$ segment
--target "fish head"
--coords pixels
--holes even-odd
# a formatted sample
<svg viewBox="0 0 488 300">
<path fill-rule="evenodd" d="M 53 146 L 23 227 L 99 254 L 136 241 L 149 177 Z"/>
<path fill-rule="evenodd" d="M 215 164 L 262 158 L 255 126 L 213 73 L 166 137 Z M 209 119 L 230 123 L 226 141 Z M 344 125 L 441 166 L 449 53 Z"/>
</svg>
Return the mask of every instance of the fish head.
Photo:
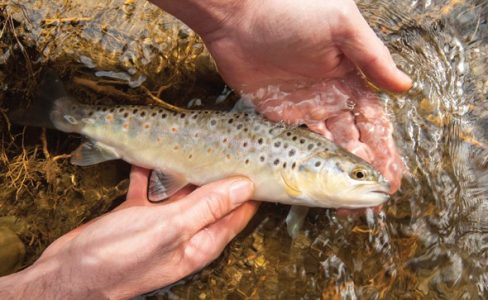
<svg viewBox="0 0 488 300">
<path fill-rule="evenodd" d="M 293 175 L 295 189 L 299 191 L 299 198 L 310 202 L 313 206 L 335 208 L 356 208 L 377 206 L 389 199 L 390 184 L 376 169 L 365 161 L 343 150 L 338 153 L 332 154 L 326 152 L 315 154 L 305 159 L 298 164 L 297 172 Z"/>
</svg>

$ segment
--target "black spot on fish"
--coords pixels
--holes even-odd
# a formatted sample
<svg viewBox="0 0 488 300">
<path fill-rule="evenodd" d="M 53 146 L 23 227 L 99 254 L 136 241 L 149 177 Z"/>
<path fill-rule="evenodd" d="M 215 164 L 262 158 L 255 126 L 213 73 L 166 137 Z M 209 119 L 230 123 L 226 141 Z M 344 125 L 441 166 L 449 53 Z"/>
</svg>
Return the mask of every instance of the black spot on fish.
<svg viewBox="0 0 488 300">
<path fill-rule="evenodd" d="M 118 112 L 121 113 L 126 109 L 123 108 L 119 108 Z"/>
<path fill-rule="evenodd" d="M 228 124 L 232 124 L 234 122 L 234 118 L 233 120 L 232 118 L 228 120 Z"/>
<path fill-rule="evenodd" d="M 133 114 L 136 114 L 138 111 L 138 109 L 133 109 Z"/>
<path fill-rule="evenodd" d="M 175 116 L 179 113 L 176 112 L 172 112 L 172 115 Z"/>
<path fill-rule="evenodd" d="M 299 143 L 300 141 L 300 144 L 304 144 L 305 143 L 305 139 L 300 139 Z"/>
<path fill-rule="evenodd" d="M 115 108 L 112 108 L 108 111 L 111 113 L 113 113 L 115 110 Z"/>
<path fill-rule="evenodd" d="M 291 136 L 291 132 L 287 132 L 286 135 L 286 136 L 290 137 L 288 136 Z"/>
<path fill-rule="evenodd" d="M 280 159 L 275 159 L 273 163 L 274 165 L 278 165 L 280 161 L 278 160 Z"/>
<path fill-rule="evenodd" d="M 217 122 L 215 121 L 217 120 L 211 120 L 210 123 L 212 126 L 215 126 Z"/>
<path fill-rule="evenodd" d="M 320 163 L 322 162 L 319 161 L 315 162 L 314 166 L 315 164 L 315 167 L 318 167 L 322 164 Z"/>
<path fill-rule="evenodd" d="M 314 144 L 309 144 L 307 148 L 308 150 L 312 150 L 314 148 Z"/>
<path fill-rule="evenodd" d="M 261 138 L 258 139 L 258 143 L 259 145 L 263 144 L 263 139 Z"/>
<path fill-rule="evenodd" d="M 260 156 L 260 161 L 263 162 L 264 162 L 265 158 L 264 156 Z"/>
<path fill-rule="evenodd" d="M 180 116 L 180 118 L 185 118 L 186 116 L 186 114 L 185 113 L 181 113 Z"/>
<path fill-rule="evenodd" d="M 296 162 L 293 162 L 291 168 L 294 169 L 295 169 L 296 165 Z"/>
<path fill-rule="evenodd" d="M 141 111 L 140 116 L 143 117 L 147 114 L 146 113 L 145 111 Z"/>
<path fill-rule="evenodd" d="M 108 108 L 107 107 L 103 107 L 102 110 L 102 112 L 107 112 Z"/>
<path fill-rule="evenodd" d="M 123 116 L 124 118 L 128 118 L 129 114 L 128 112 L 125 112 Z"/>
<path fill-rule="evenodd" d="M 289 145 L 286 143 L 284 143 L 283 148 L 286 149 L 287 149 Z"/>
<path fill-rule="evenodd" d="M 282 167 L 285 168 L 286 168 L 287 164 L 288 163 L 284 162 Z"/>
<path fill-rule="evenodd" d="M 274 146 L 278 148 L 279 146 L 280 148 L 281 143 L 282 142 L 278 141 L 274 143 Z"/>
<path fill-rule="evenodd" d="M 151 116 L 154 117 L 157 115 L 157 112 L 152 112 Z"/>
<path fill-rule="evenodd" d="M 243 145 L 244 148 L 246 148 L 248 144 L 247 142 L 244 142 Z"/>
<path fill-rule="evenodd" d="M 344 172 L 343 168 L 341 167 L 339 163 L 336 163 L 336 165 L 337 169 L 341 172 Z"/>
<path fill-rule="evenodd" d="M 293 136 L 292 141 L 296 141 L 297 140 L 297 136 Z"/>
<path fill-rule="evenodd" d="M 197 119 L 198 115 L 199 114 L 193 114 L 192 119 Z"/>
<path fill-rule="evenodd" d="M 165 119 L 167 116 L 166 112 L 165 114 L 164 112 L 161 116 L 162 119 Z"/>
<path fill-rule="evenodd" d="M 248 164 L 249 163 L 249 159 L 246 159 L 245 162 L 245 164 Z"/>
<path fill-rule="evenodd" d="M 237 127 L 238 130 L 242 129 L 243 125 L 241 124 L 240 123 Z"/>
<path fill-rule="evenodd" d="M 88 114 L 89 117 L 93 116 L 94 112 L 92 111 L 91 110 Z"/>
<path fill-rule="evenodd" d="M 269 129 L 268 133 L 269 131 L 269 134 L 271 134 L 273 133 L 273 129 Z"/>
<path fill-rule="evenodd" d="M 161 113 L 165 110 L 162 109 L 159 109 L 158 112 Z"/>
<path fill-rule="evenodd" d="M 191 153 L 188 157 L 188 159 L 193 159 L 191 158 L 193 157 Z"/>
<path fill-rule="evenodd" d="M 247 127 L 243 129 L 244 132 L 248 132 L 248 128 Z"/>
<path fill-rule="evenodd" d="M 319 147 L 323 144 L 320 142 L 319 142 L 317 143 L 317 147 Z"/>
<path fill-rule="evenodd" d="M 292 148 L 289 152 L 289 156 L 291 157 L 295 155 L 296 151 L 293 149 Z"/>
</svg>

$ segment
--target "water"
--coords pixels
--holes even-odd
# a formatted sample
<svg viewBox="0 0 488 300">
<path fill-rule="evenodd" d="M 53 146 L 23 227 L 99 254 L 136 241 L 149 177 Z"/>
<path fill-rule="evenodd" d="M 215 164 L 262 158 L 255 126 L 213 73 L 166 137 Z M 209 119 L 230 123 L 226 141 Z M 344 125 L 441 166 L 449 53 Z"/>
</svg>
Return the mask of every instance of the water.
<svg viewBox="0 0 488 300">
<path fill-rule="evenodd" d="M 284 221 L 289 207 L 264 203 L 249 226 L 227 248 L 222 256 L 201 272 L 151 296 L 174 299 L 267 299 L 271 298 L 290 299 L 392 299 L 482 299 L 488 297 L 488 119 L 487 24 L 488 6 L 485 1 L 385 1 L 365 0 L 358 3 L 369 23 L 387 44 L 400 67 L 413 77 L 415 84 L 412 90 L 403 96 L 379 94 L 395 127 L 395 138 L 408 169 L 401 188 L 378 215 L 368 211 L 365 216 L 341 218 L 332 210 L 312 209 L 305 222 L 303 231 L 294 241 L 288 236 Z M 145 31 L 130 23 L 130 18 L 142 14 L 155 16 L 155 10 L 140 3 L 134 7 L 124 6 L 126 19 L 114 17 L 123 1 L 107 2 L 111 9 L 99 14 L 99 19 L 107 18 L 118 24 L 104 32 L 97 31 L 88 24 L 82 28 L 85 35 L 63 35 L 64 40 L 75 39 L 81 36 L 98 51 L 77 50 L 67 55 L 91 70 L 103 71 L 102 75 L 133 85 L 161 86 L 165 84 L 162 74 L 185 79 L 174 58 L 186 52 L 185 64 L 194 59 L 199 61 L 200 44 L 189 42 L 187 29 L 180 31 L 169 20 L 162 23 L 172 34 L 167 37 L 146 18 L 140 18 Z M 64 47 L 42 44 L 53 52 L 56 61 L 67 56 Z M 228 105 L 228 98 L 219 98 L 217 106 Z M 173 52 L 162 60 L 154 53 L 164 53 Z M 209 101 L 202 100 L 197 102 L 209 107 Z M 148 32 L 157 39 L 147 40 Z M 116 28 L 125 28 L 122 35 Z M 186 42 L 174 42 L 178 38 Z"/>
<path fill-rule="evenodd" d="M 392 3 L 385 1 L 361 1 L 359 5 L 369 22 L 387 43 L 400 67 L 414 78 L 415 87 L 404 96 L 382 94 L 382 98 L 387 104 L 389 114 L 395 125 L 396 139 L 410 174 L 405 176 L 400 190 L 378 216 L 371 213 L 359 218 L 338 218 L 333 211 L 314 209 L 307 218 L 303 234 L 294 242 L 287 236 L 284 221 L 287 211 L 285 207 L 269 205 L 262 207 L 252 226 L 228 247 L 224 255 L 215 263 L 185 283 L 166 290 L 166 295 L 177 295 L 184 298 L 217 299 L 273 298 L 294 299 L 334 298 L 347 299 L 415 298 L 432 299 L 481 299 L 488 296 L 488 156 L 487 76 L 486 72 L 487 6 L 484 2 L 442 1 L 420 1 Z"/>
</svg>

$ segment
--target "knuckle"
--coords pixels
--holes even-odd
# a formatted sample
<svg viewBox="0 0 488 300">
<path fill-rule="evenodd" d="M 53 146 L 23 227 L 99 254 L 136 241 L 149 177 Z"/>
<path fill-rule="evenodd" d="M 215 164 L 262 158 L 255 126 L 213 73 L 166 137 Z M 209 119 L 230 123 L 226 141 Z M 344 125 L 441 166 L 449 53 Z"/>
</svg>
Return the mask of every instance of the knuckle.
<svg viewBox="0 0 488 300">
<path fill-rule="evenodd" d="M 227 202 L 225 201 L 225 197 L 221 194 L 220 193 L 212 192 L 205 198 L 206 210 L 206 214 L 211 218 L 210 223 L 212 223 L 216 221 L 222 217 L 226 212 L 227 206 Z"/>
</svg>

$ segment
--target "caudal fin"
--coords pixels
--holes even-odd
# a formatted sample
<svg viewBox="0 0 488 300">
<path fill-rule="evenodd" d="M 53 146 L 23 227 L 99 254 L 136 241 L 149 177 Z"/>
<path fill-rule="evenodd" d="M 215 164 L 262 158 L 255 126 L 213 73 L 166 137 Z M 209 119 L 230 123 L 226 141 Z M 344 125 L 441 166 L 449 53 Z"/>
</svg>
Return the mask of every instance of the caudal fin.
<svg viewBox="0 0 488 300">
<path fill-rule="evenodd" d="M 45 72 L 43 79 L 39 85 L 39 89 L 33 101 L 28 107 L 22 108 L 9 112 L 8 116 L 11 122 L 19 125 L 41 127 L 57 129 L 65 131 L 75 131 L 64 128 L 69 126 L 67 120 L 63 120 L 64 110 L 71 106 L 69 105 L 77 102 L 68 96 L 64 87 L 61 81 L 54 71 L 50 70 Z"/>
</svg>

